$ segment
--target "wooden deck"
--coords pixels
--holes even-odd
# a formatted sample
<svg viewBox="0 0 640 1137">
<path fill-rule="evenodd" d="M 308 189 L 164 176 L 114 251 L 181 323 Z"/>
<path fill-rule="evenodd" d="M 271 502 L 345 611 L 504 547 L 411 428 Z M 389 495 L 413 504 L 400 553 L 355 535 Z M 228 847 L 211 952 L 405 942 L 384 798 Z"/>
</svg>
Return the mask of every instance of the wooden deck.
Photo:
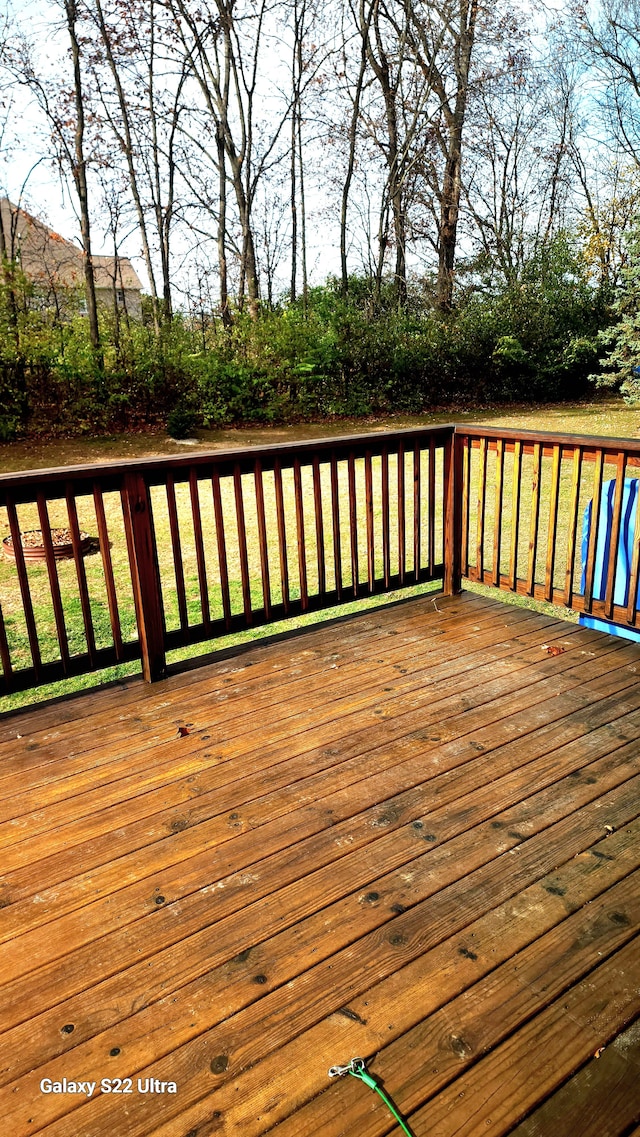
<svg viewBox="0 0 640 1137">
<path fill-rule="evenodd" d="M 371 1137 L 400 1131 L 375 1093 L 351 1077 L 329 1081 L 327 1067 L 363 1055 L 418 1136 L 619 1137 L 636 1132 L 640 1117 L 640 887 L 640 647 L 467 592 L 455 598 L 422 598 L 261 647 L 152 686 L 135 682 L 5 720 L 0 745 L 1 940 L 0 949 L 0 1110 L 5 1134 L 56 1137 L 246 1137 L 273 1132 L 279 1137 Z M 42 1093 L 41 1080 L 97 1083 L 94 1093 Z M 101 1079 L 132 1079 L 132 1093 L 100 1092 Z M 174 1083 L 162 1092 L 138 1092 L 138 1079 Z"/>
</svg>

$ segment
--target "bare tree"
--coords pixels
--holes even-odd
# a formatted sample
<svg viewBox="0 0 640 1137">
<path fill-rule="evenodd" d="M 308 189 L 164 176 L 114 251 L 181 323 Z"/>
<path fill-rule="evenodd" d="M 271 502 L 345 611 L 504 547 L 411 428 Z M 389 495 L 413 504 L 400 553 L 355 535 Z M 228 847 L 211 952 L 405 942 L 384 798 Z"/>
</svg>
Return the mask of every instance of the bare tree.
<svg viewBox="0 0 640 1137">
<path fill-rule="evenodd" d="M 20 342 L 14 272 L 14 251 L 13 230 L 14 220 L 11 213 L 7 186 L 1 186 L 0 191 L 0 270 L 5 294 L 9 331 L 18 352 L 20 347 Z M 0 87 L 0 156 L 7 165 L 11 157 L 15 141 L 10 136 L 10 126 L 15 120 L 13 96 L 10 83 L 5 80 Z M 0 56 L 7 49 L 10 32 L 8 16 L 5 15 L 0 30 Z"/>
<path fill-rule="evenodd" d="M 479 9 L 479 0 L 434 0 L 430 3 L 415 5 L 406 0 L 408 31 L 413 47 L 415 60 L 438 101 L 437 113 L 431 118 L 433 137 L 441 160 L 425 163 L 425 172 L 439 203 L 437 305 L 445 311 L 451 308 L 453 296 L 454 270 L 462 187 L 463 137 L 469 97 L 472 60 Z"/>
<path fill-rule="evenodd" d="M 93 70 L 95 82 L 100 95 L 104 112 L 126 162 L 129 188 L 135 206 L 146 269 L 151 292 L 154 324 L 157 333 L 159 329 L 158 297 L 155 274 L 147 228 L 147 223 L 135 160 L 136 145 L 129 98 L 126 93 L 114 46 L 114 29 L 106 20 L 101 0 L 94 0 L 93 12 L 102 42 L 108 67 L 111 74 L 117 98 L 117 116 L 113 113 L 101 82 L 99 68 L 94 64 Z"/>
<path fill-rule="evenodd" d="M 505 281 L 517 280 L 532 249 L 548 243 L 554 233 L 565 227 L 567 194 L 571 177 L 571 140 L 575 132 L 575 118 L 567 76 L 554 59 L 522 52 L 514 54 L 508 47 L 504 60 L 477 92 L 473 115 L 473 139 L 467 146 L 467 174 L 463 188 L 464 199 L 470 222 L 469 235 L 473 244 L 482 250 L 485 264 Z"/>
<path fill-rule="evenodd" d="M 191 73 L 199 88 L 217 137 L 221 140 L 238 211 L 242 236 L 242 252 L 240 268 L 240 303 L 246 286 L 251 314 L 257 317 L 259 301 L 259 282 L 251 214 L 258 180 L 268 157 L 264 152 L 256 164 L 255 137 L 256 92 L 263 39 L 263 28 L 267 9 L 266 0 L 260 0 L 256 10 L 245 11 L 240 19 L 234 0 L 216 0 L 211 8 L 206 4 L 196 12 L 183 0 L 168 0 Z M 286 114 L 276 125 L 269 153 L 284 124 Z"/>
<path fill-rule="evenodd" d="M 64 7 L 70 43 L 73 69 L 73 96 L 75 107 L 75 115 L 73 151 L 69 153 L 71 171 L 79 203 L 80 224 L 84 257 L 83 261 L 90 340 L 96 355 L 100 356 L 100 341 L 93 262 L 91 247 L 91 229 L 87 175 L 87 168 L 84 145 L 85 139 L 85 100 L 83 85 L 80 48 L 77 29 L 78 21 L 78 8 L 76 0 L 64 0 Z M 64 127 L 60 131 L 61 139 L 65 138 Z"/>
<path fill-rule="evenodd" d="M 56 79 L 49 80 L 40 71 L 36 61 L 34 47 L 24 33 L 19 33 L 5 53 L 4 63 L 11 71 L 16 82 L 29 89 L 48 122 L 61 173 L 65 176 L 70 175 L 76 193 L 83 252 L 83 266 L 90 339 L 98 365 L 102 367 L 102 361 L 91 242 L 91 226 L 86 156 L 85 152 L 87 100 L 83 82 L 82 57 L 78 28 L 80 17 L 77 0 L 60 0 L 65 26 L 69 41 L 72 74 L 70 87 L 61 86 Z"/>
<path fill-rule="evenodd" d="M 358 139 L 358 125 L 360 117 L 362 95 L 367 73 L 367 57 L 371 20 L 373 16 L 374 4 L 370 3 L 365 15 L 361 7 L 360 24 L 360 46 L 357 76 L 351 97 L 352 103 L 347 132 L 348 153 L 346 169 L 342 186 L 340 218 L 340 243 L 341 281 L 343 296 L 348 292 L 347 238 L 349 200 L 354 173 Z M 343 48 L 343 73 L 346 74 L 347 66 L 346 53 Z M 352 7 L 352 13 L 354 20 L 358 19 Z"/>
<path fill-rule="evenodd" d="M 104 0 L 86 0 L 99 37 L 93 56 L 92 78 L 99 93 L 103 115 L 116 141 L 118 153 L 124 157 L 131 196 L 135 206 L 144 259 L 152 296 L 155 329 L 159 330 L 161 309 L 163 319 L 168 322 L 172 317 L 171 239 L 175 210 L 178 155 L 176 151 L 179 120 L 183 107 L 182 93 L 188 72 L 186 59 L 167 55 L 171 29 L 159 0 L 126 0 L 108 8 Z M 162 282 L 162 304 L 159 299 L 152 236 L 154 232 Z"/>
<path fill-rule="evenodd" d="M 366 11 L 365 0 L 360 0 L 359 23 L 368 61 L 381 91 L 384 107 L 384 139 L 383 148 L 388 172 L 381 213 L 379 269 L 377 275 L 377 285 L 379 289 L 384 259 L 384 250 L 388 239 L 385 218 L 390 209 L 393 219 L 396 258 L 394 279 L 398 299 L 401 305 L 406 298 L 406 219 L 404 205 L 403 159 L 407 154 L 410 141 L 400 138 L 398 102 L 401 90 L 406 41 L 406 22 L 399 26 L 381 0 L 373 0 L 370 11 Z M 388 36 L 390 28 L 397 36 Z"/>
<path fill-rule="evenodd" d="M 594 19 L 590 14 L 587 3 L 573 1 L 569 6 L 569 16 L 573 18 L 573 25 L 567 24 L 567 31 L 571 30 L 590 67 L 591 87 L 591 98 L 599 104 L 609 131 L 620 147 L 640 167 L 640 125 L 638 117 L 640 94 L 640 0 L 600 0 Z"/>
</svg>

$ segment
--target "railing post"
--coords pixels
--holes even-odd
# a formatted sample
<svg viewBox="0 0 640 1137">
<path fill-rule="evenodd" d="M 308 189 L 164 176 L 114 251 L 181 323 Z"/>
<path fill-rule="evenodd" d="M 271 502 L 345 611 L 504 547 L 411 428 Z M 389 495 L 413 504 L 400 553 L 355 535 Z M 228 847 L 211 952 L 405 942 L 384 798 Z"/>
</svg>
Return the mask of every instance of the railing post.
<svg viewBox="0 0 640 1137">
<path fill-rule="evenodd" d="M 443 591 L 445 595 L 454 595 L 462 590 L 462 508 L 463 454 L 462 438 L 453 428 L 444 445 L 444 570 Z"/>
<path fill-rule="evenodd" d="M 124 478 L 122 493 L 123 512 L 142 662 L 143 677 L 149 683 L 163 678 L 166 672 L 166 660 L 164 642 L 164 624 L 160 585 L 148 488 L 142 475 L 135 473 L 127 473 Z"/>
</svg>

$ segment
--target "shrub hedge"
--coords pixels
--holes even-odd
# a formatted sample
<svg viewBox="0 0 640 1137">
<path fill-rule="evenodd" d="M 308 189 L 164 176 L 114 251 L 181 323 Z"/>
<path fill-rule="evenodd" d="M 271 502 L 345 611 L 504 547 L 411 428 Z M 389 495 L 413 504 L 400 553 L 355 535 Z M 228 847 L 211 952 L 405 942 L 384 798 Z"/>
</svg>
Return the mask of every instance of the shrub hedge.
<svg viewBox="0 0 640 1137">
<path fill-rule="evenodd" d="M 335 280 L 310 290 L 304 302 L 282 303 L 255 319 L 236 311 L 230 330 L 211 314 L 193 320 L 179 314 L 156 335 L 150 322 L 117 321 L 109 311 L 101 313 L 102 361 L 91 352 L 85 318 L 69 303 L 63 320 L 27 302 L 21 305 L 15 325 L 5 291 L 0 296 L 0 441 L 25 431 L 91 432 L 124 428 L 143 422 L 165 422 L 172 412 L 202 426 L 255 421 L 269 422 L 394 410 L 417 411 L 433 406 L 493 401 L 562 400 L 585 395 L 604 349 L 599 333 L 612 322 L 611 298 L 591 285 L 586 268 L 564 236 L 533 256 L 515 280 L 495 284 L 471 272 L 463 280 L 456 310 L 443 316 L 429 303 L 429 282 L 413 282 L 407 304 L 398 311 L 390 283 L 377 294 L 368 278 L 352 278 L 346 298 Z"/>
</svg>

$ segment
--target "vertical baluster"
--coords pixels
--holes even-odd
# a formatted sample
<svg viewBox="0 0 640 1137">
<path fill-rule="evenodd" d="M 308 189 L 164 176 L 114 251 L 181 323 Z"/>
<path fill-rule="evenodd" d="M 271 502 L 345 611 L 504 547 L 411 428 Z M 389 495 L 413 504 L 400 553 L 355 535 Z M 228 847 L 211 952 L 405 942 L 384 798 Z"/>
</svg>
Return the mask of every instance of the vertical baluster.
<svg viewBox="0 0 640 1137">
<path fill-rule="evenodd" d="M 180 626 L 183 632 L 188 628 L 188 617 L 180 535 L 173 473 L 168 472 L 167 476 L 166 489 L 172 551 L 175 574 Z"/>
<path fill-rule="evenodd" d="M 522 466 L 522 444 L 519 440 L 514 443 L 514 457 L 512 481 L 512 517 L 510 551 L 509 588 L 513 591 L 517 591 L 518 545 L 519 539 L 520 517 L 521 476 Z"/>
<path fill-rule="evenodd" d="M 462 514 L 461 523 L 461 568 L 463 576 L 468 577 L 469 573 L 469 502 L 471 475 L 471 442 L 468 436 L 460 439 L 462 450 L 462 495 L 461 510 Z"/>
<path fill-rule="evenodd" d="M 502 523 L 503 501 L 504 459 L 504 443 L 503 439 L 497 439 L 496 444 L 495 504 L 493 552 L 493 585 L 500 588 L 501 582 L 500 566 L 501 558 Z"/>
<path fill-rule="evenodd" d="M 356 497 L 355 460 L 352 451 L 348 457 L 348 479 L 349 501 L 350 529 L 352 585 L 354 598 L 358 596 L 359 574 L 357 528 Z"/>
<path fill-rule="evenodd" d="M 70 659 L 67 633 L 54 550 L 51 535 L 51 529 L 46 499 L 43 492 L 38 492 L 37 497 L 37 503 L 39 519 L 51 594 L 58 642 L 64 675 L 68 675 Z"/>
<path fill-rule="evenodd" d="M 294 461 L 294 483 L 296 510 L 296 519 L 299 573 L 301 597 L 301 606 L 303 611 L 308 611 L 308 590 L 304 525 L 303 500 L 301 478 L 301 464 L 297 457 Z"/>
<path fill-rule="evenodd" d="M 227 632 L 231 627 L 231 602 L 229 584 L 223 509 L 221 493 L 219 471 L 214 468 L 212 479 L 212 494 L 213 498 L 217 548 L 224 622 Z"/>
<path fill-rule="evenodd" d="M 322 493 L 319 458 L 316 454 L 313 458 L 313 474 L 314 504 L 318 575 L 318 589 L 320 596 L 324 596 L 326 592 L 326 581 L 324 535 L 322 504 Z"/>
<path fill-rule="evenodd" d="M 5 693 L 9 692 L 12 688 L 13 671 L 3 614 L 1 604 L 0 606 L 0 661 L 2 665 L 4 681 Z"/>
<path fill-rule="evenodd" d="M 413 515 L 414 557 L 414 578 L 416 583 L 420 581 L 421 558 L 421 452 L 420 444 L 416 441 L 413 452 Z M 429 501 L 429 509 L 431 513 L 433 503 Z"/>
<path fill-rule="evenodd" d="M 96 651 L 95 636 L 85 568 L 81 545 L 80 530 L 78 520 L 75 496 L 72 483 L 68 482 L 66 486 L 66 503 L 72 542 L 73 553 L 80 596 L 82 614 L 90 666 L 95 668 L 96 662 Z"/>
<path fill-rule="evenodd" d="M 281 465 L 279 460 L 276 460 L 274 466 L 274 477 L 279 548 L 279 559 L 282 597 L 285 614 L 290 612 L 290 598 L 286 538 L 285 515 Z"/>
<path fill-rule="evenodd" d="M 462 504 L 461 491 L 463 468 L 463 447 L 460 437 L 456 435 L 452 428 L 444 443 L 443 464 L 443 499 L 444 521 L 443 546 L 443 591 L 445 595 L 453 596 L 461 591 L 462 580 L 461 563 L 462 541 Z"/>
<path fill-rule="evenodd" d="M 404 444 L 400 442 L 398 448 L 397 460 L 398 466 L 398 550 L 399 584 L 404 586 L 406 565 L 406 529 L 405 506 L 405 455 Z"/>
<path fill-rule="evenodd" d="M 555 566 L 560 475 L 561 465 L 561 453 L 560 446 L 556 445 L 553 450 L 551 488 L 550 493 L 549 519 L 545 569 L 545 599 L 551 603 L 553 597 L 553 583 Z"/>
<path fill-rule="evenodd" d="M 564 604 L 568 607 L 572 607 L 573 595 L 573 582 L 574 578 L 579 502 L 582 465 L 582 447 L 575 447 L 573 454 L 573 460 L 568 534 L 567 551 L 567 558 L 565 574 Z"/>
<path fill-rule="evenodd" d="M 211 624 L 205 556 L 202 527 L 197 474 L 195 467 L 191 467 L 189 474 L 190 495 L 193 523 L 200 597 L 202 615 L 205 632 L 209 633 Z"/>
<path fill-rule="evenodd" d="M 239 463 L 234 465 L 234 488 L 239 548 L 244 615 L 247 626 L 252 625 L 252 614 L 248 557 L 241 471 Z"/>
<path fill-rule="evenodd" d="M 429 441 L 428 454 L 428 503 L 428 572 L 431 577 L 435 572 L 435 547 L 436 505 L 436 445 L 435 438 L 431 437 Z"/>
<path fill-rule="evenodd" d="M 331 489 L 332 511 L 332 526 L 335 582 L 337 597 L 340 601 L 342 594 L 342 577 L 341 544 L 339 498 L 338 467 L 336 454 L 331 455 Z"/>
<path fill-rule="evenodd" d="M 367 451 L 365 455 L 365 488 L 366 510 L 367 556 L 367 572 L 369 593 L 373 593 L 375 580 L 374 524 L 373 505 L 372 464 L 371 451 Z"/>
<path fill-rule="evenodd" d="M 485 438 L 481 438 L 479 444 L 479 462 L 478 485 L 477 514 L 476 569 L 477 579 L 482 581 L 484 570 L 484 540 L 485 518 L 486 492 L 487 446 Z"/>
<path fill-rule="evenodd" d="M 636 624 L 636 613 L 638 598 L 638 590 L 640 570 L 640 494 L 636 494 L 636 498 L 633 546 L 627 609 L 627 623 Z"/>
<path fill-rule="evenodd" d="M 620 538 L 626 464 L 626 453 L 622 450 L 618 455 L 616 467 L 616 476 L 610 544 L 607 570 L 605 596 L 605 615 L 607 619 L 612 619 L 614 602 L 616 571 Z"/>
<path fill-rule="evenodd" d="M 539 519 L 542 452 L 540 443 L 534 443 L 532 485 L 532 497 L 530 521 L 530 532 L 528 556 L 527 594 L 533 596 L 534 591 Z"/>
<path fill-rule="evenodd" d="M 384 588 L 390 588 L 390 528 L 389 505 L 389 460 L 388 449 L 385 445 L 382 452 L 381 459 L 382 499 L 382 533 Z"/>
<path fill-rule="evenodd" d="M 262 470 L 260 460 L 256 459 L 254 466 L 254 477 L 260 554 L 263 600 L 265 616 L 266 621 L 270 619 L 271 612 L 270 582 L 266 524 L 266 519 Z"/>
<path fill-rule="evenodd" d="M 118 602 L 111 553 L 109 535 L 105 513 L 102 491 L 100 485 L 95 481 L 93 490 L 94 504 L 97 522 L 101 556 L 109 609 L 110 622 L 116 657 L 120 661 L 123 657 L 123 646 Z"/>
<path fill-rule="evenodd" d="M 591 521 L 589 533 L 585 579 L 584 610 L 589 614 L 592 608 L 595 568 L 595 556 L 599 526 L 604 457 L 602 449 L 597 449 L 595 453 L 594 474 L 591 508 Z"/>
<path fill-rule="evenodd" d="M 41 670 L 41 656 L 31 597 L 16 508 L 12 499 L 6 501 L 7 514 L 13 546 L 16 566 L 23 608 L 32 659 L 36 680 L 40 680 Z"/>
</svg>

